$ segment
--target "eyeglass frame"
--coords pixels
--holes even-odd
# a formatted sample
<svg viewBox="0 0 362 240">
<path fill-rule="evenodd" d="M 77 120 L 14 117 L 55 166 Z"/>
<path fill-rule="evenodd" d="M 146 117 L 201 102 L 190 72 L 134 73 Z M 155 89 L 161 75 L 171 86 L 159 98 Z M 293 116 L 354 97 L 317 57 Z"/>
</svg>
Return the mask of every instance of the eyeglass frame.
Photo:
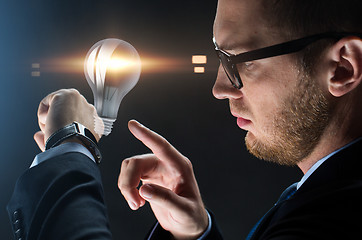
<svg viewBox="0 0 362 240">
<path fill-rule="evenodd" d="M 285 42 L 274 45 L 269 46 L 238 54 L 237 55 L 229 53 L 227 51 L 220 49 L 216 41 L 215 37 L 213 37 L 213 42 L 215 46 L 215 50 L 220 62 L 223 67 L 226 74 L 232 84 L 235 88 L 240 89 L 243 87 L 243 84 L 236 65 L 242 63 L 283 55 L 297 52 L 302 50 L 310 44 L 322 39 L 340 39 L 349 36 L 353 36 L 362 37 L 362 33 L 350 32 L 328 32 L 324 33 L 312 35 L 298 39 Z M 231 64 L 230 70 L 232 70 L 232 73 L 237 81 L 238 82 L 234 82 L 231 76 L 229 76 L 228 70 L 224 64 Z M 224 63 L 220 54 L 221 54 L 227 59 L 227 63 Z"/>
</svg>

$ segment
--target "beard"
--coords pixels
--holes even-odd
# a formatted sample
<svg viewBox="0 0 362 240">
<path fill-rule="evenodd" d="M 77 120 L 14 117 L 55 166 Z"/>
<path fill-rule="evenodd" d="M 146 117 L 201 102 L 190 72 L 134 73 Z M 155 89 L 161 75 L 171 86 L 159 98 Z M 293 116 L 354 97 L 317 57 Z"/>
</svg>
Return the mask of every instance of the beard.
<svg viewBox="0 0 362 240">
<path fill-rule="evenodd" d="M 260 140 L 253 137 L 250 141 L 249 131 L 245 138 L 246 146 L 250 153 L 258 158 L 283 165 L 294 166 L 310 155 L 316 146 L 329 123 L 331 118 L 331 105 L 314 79 L 309 74 L 305 74 L 299 78 L 296 89 L 283 101 L 281 110 L 275 116 L 272 122 L 270 138 L 264 140 Z"/>
</svg>

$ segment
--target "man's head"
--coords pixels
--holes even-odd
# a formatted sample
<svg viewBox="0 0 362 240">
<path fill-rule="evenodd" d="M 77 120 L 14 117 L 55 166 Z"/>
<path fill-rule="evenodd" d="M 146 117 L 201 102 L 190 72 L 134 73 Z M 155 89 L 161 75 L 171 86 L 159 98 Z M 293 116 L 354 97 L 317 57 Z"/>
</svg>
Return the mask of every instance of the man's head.
<svg viewBox="0 0 362 240">
<path fill-rule="evenodd" d="M 338 40 L 321 40 L 311 44 L 301 52 L 242 63 L 236 65 L 244 86 L 240 89 L 234 88 L 230 83 L 222 67 L 220 67 L 218 77 L 213 90 L 214 96 L 220 99 L 228 98 L 232 114 L 237 117 L 239 127 L 248 131 L 246 138 L 246 143 L 249 150 L 258 157 L 283 164 L 294 165 L 304 160 L 314 152 L 319 144 L 341 134 L 346 135 L 346 128 L 350 127 L 356 117 L 357 93 L 362 91 L 360 86 L 362 66 L 362 41 L 355 37 L 346 37 Z M 362 24 L 357 15 L 362 9 L 362 4 L 357 1 L 335 1 L 259 0 L 248 1 L 244 0 L 220 0 L 214 26 L 214 35 L 219 48 L 233 54 L 237 54 L 307 36 L 313 34 L 331 31 L 340 32 L 362 32 Z M 350 119 L 347 121 L 339 116 L 344 112 L 346 107 L 350 108 L 348 112 Z M 349 10 L 350 14 L 344 12 L 340 15 L 329 16 L 328 14 L 338 14 L 337 9 Z M 343 138 L 352 138 L 357 136 L 339 136 Z"/>
<path fill-rule="evenodd" d="M 316 1 L 312 0 L 263 0 L 260 1 L 262 13 L 262 18 L 267 22 L 269 26 L 274 28 L 285 38 L 293 39 L 318 33 L 334 31 L 335 32 L 360 32 L 362 28 L 362 20 L 360 16 L 361 12 L 362 2 L 358 0 L 320 0 Z"/>
</svg>

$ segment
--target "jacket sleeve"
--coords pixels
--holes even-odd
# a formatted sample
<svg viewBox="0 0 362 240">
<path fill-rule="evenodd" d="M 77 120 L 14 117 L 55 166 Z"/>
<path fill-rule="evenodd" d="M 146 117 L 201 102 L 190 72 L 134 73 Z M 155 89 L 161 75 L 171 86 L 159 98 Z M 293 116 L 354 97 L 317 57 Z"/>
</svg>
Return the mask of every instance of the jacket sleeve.
<svg viewBox="0 0 362 240">
<path fill-rule="evenodd" d="M 29 169 L 18 179 L 11 199 L 7 207 L 8 212 L 13 229 L 15 239 L 26 239 L 30 240 L 37 239 L 68 240 L 79 239 L 111 239 L 111 236 L 100 173 L 98 167 L 91 159 L 80 153 L 73 152 L 60 155 L 41 163 L 37 166 Z"/>
</svg>

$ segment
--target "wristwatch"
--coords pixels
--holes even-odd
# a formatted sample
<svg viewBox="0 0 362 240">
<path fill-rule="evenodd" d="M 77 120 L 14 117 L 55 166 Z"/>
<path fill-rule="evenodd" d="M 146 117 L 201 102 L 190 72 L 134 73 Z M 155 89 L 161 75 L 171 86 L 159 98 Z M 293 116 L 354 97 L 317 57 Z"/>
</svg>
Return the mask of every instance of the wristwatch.
<svg viewBox="0 0 362 240">
<path fill-rule="evenodd" d="M 69 124 L 53 133 L 47 140 L 45 145 L 45 149 L 47 150 L 51 148 L 55 147 L 59 145 L 65 140 L 72 137 L 77 137 L 91 153 L 95 159 L 96 163 L 98 164 L 102 161 L 102 156 L 100 151 L 98 147 L 97 141 L 92 132 L 83 125 L 77 122 L 72 122 L 74 123 Z"/>
</svg>

